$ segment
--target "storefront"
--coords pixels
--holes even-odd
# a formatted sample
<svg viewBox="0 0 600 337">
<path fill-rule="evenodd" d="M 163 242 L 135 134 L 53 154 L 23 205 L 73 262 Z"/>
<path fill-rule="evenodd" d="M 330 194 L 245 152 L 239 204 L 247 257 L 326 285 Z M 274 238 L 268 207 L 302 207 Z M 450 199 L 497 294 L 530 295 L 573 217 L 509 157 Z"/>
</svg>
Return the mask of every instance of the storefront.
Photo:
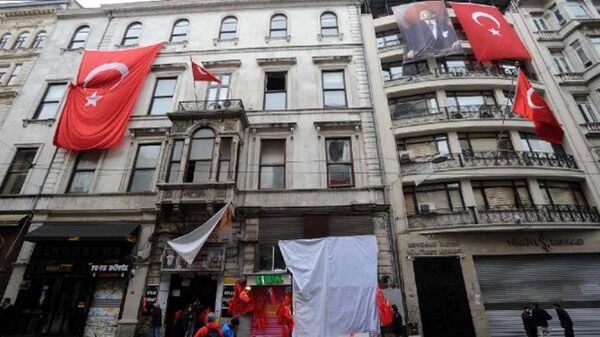
<svg viewBox="0 0 600 337">
<path fill-rule="evenodd" d="M 278 323 L 277 311 L 284 300 L 285 295 L 292 293 L 291 278 L 290 274 L 285 273 L 283 274 L 260 274 L 247 276 L 247 283 L 254 297 L 258 299 L 258 303 L 257 308 L 260 313 L 257 312 L 253 313 L 253 320 L 250 331 L 250 336 L 261 337 L 282 337 L 282 325 Z"/>
<path fill-rule="evenodd" d="M 26 236 L 26 240 L 36 243 L 22 282 L 15 306 L 17 313 L 13 334 L 21 336 L 64 336 L 73 337 L 86 336 L 109 337 L 116 336 L 117 325 L 120 318 L 130 275 L 130 262 L 125 258 L 131 254 L 136 237 L 137 225 L 129 224 L 87 224 L 83 225 L 63 224 L 46 224 L 32 231 Z"/>
<path fill-rule="evenodd" d="M 567 232 L 551 231 L 509 232 L 489 234 L 464 234 L 408 235 L 400 236 L 401 253 L 408 257 L 403 262 L 409 319 L 414 322 L 419 322 L 420 335 L 425 337 L 454 336 L 442 331 L 452 326 L 451 331 L 462 331 L 456 336 L 499 337 L 520 337 L 525 334 L 521 318 L 523 306 L 537 303 L 554 317 L 550 322 L 553 335 L 562 335 L 563 331 L 551 304 L 559 303 L 568 311 L 575 323 L 575 335 L 580 336 L 600 337 L 600 242 L 600 233 L 593 229 Z"/>
</svg>

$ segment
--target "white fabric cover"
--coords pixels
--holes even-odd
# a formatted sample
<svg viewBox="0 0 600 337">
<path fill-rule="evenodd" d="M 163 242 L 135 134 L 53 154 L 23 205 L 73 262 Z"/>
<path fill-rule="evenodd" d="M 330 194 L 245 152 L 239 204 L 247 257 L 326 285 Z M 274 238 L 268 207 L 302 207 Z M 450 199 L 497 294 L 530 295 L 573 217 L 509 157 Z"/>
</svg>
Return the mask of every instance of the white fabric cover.
<svg viewBox="0 0 600 337">
<path fill-rule="evenodd" d="M 198 253 L 216 226 L 220 223 L 222 219 L 231 219 L 231 206 L 229 202 L 202 225 L 190 232 L 184 235 L 167 242 L 171 248 L 187 262 L 187 263 L 192 264 Z"/>
<path fill-rule="evenodd" d="M 279 246 L 287 266 L 293 275 L 293 295 L 294 322 L 293 337 L 326 337 L 347 336 L 351 333 L 379 332 L 379 320 L 376 302 L 378 254 L 376 236 L 366 235 L 364 236 L 332 237 L 317 239 L 293 240 L 279 241 Z"/>
</svg>

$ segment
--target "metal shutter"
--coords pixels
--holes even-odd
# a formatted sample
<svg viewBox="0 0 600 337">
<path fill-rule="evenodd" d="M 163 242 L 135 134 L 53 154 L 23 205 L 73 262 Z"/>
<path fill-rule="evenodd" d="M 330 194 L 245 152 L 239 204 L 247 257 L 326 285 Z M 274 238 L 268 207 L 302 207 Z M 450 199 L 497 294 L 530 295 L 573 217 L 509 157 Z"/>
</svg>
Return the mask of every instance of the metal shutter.
<svg viewBox="0 0 600 337">
<path fill-rule="evenodd" d="M 374 235 L 374 226 L 372 217 L 368 215 L 333 215 L 329 217 L 329 236 L 342 236 L 365 235 Z"/>
<path fill-rule="evenodd" d="M 280 240 L 285 240 L 302 239 L 304 234 L 304 221 L 303 217 L 263 217 L 265 218 L 260 218 L 258 238 L 261 246 L 277 246 L 277 242 Z"/>
</svg>

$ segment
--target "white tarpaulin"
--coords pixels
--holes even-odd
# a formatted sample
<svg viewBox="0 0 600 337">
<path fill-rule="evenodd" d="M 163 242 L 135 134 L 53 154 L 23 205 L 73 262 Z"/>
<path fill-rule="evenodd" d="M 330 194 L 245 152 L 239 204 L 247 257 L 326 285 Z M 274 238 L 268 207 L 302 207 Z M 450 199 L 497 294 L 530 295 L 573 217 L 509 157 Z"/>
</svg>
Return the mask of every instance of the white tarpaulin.
<svg viewBox="0 0 600 337">
<path fill-rule="evenodd" d="M 319 239 L 295 240 L 279 241 L 279 246 L 287 266 L 293 275 L 293 292 L 294 324 L 293 337 L 326 337 L 347 336 L 351 333 L 379 332 L 379 320 L 376 302 L 378 254 L 376 236 L 367 235 L 365 236 L 331 237 Z"/>
<path fill-rule="evenodd" d="M 214 229 L 222 220 L 231 222 L 232 212 L 230 203 L 227 204 L 202 225 L 190 232 L 180 237 L 174 239 L 167 242 L 175 251 L 179 255 L 189 264 L 192 264 L 198 253 Z"/>
</svg>

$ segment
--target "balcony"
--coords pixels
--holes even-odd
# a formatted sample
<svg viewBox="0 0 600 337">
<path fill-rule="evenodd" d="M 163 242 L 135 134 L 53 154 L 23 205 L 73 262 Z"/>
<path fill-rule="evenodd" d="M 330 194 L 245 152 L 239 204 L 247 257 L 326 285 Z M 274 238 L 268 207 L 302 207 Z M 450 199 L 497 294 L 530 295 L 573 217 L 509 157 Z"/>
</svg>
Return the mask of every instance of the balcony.
<svg viewBox="0 0 600 337">
<path fill-rule="evenodd" d="M 157 184 L 158 190 L 158 203 L 161 204 L 196 204 L 220 202 L 223 203 L 229 201 L 234 200 L 238 192 L 235 181 L 231 182 L 219 182 L 197 183 L 161 183 Z"/>
<path fill-rule="evenodd" d="M 238 99 L 229 99 L 225 100 L 212 100 L 190 101 L 183 101 L 179 102 L 177 110 L 167 115 L 173 123 L 173 131 L 177 132 L 186 130 L 189 124 L 201 120 L 223 121 L 228 119 L 236 122 L 231 131 L 239 131 L 239 129 L 247 127 L 249 123 L 247 118 L 242 100 Z"/>
<path fill-rule="evenodd" d="M 589 122 L 585 124 L 586 129 L 587 127 L 588 133 L 599 134 L 600 132 L 600 122 Z"/>
<path fill-rule="evenodd" d="M 447 120 L 480 119 L 496 120 L 507 119 L 523 119 L 519 115 L 512 113 L 512 106 L 490 105 L 470 105 L 458 107 L 446 107 L 423 109 L 417 107 L 409 103 L 401 104 L 391 105 L 390 110 L 393 120 L 400 122 L 404 125 L 410 125 Z"/>
<path fill-rule="evenodd" d="M 430 163 L 435 171 L 458 168 L 473 168 L 514 167 L 531 168 L 529 167 L 578 169 L 577 164 L 574 157 L 571 155 L 555 153 L 530 152 L 524 151 L 503 151 L 467 152 L 461 154 L 455 153 L 446 155 L 446 161 L 438 161 Z M 424 161 L 416 158 L 414 162 L 402 163 L 402 176 L 417 174 L 422 170 L 423 164 L 429 162 L 426 157 Z"/>
<path fill-rule="evenodd" d="M 450 67 L 446 68 L 437 68 L 413 74 L 400 74 L 392 75 L 384 74 L 384 80 L 387 86 L 398 85 L 398 84 L 437 80 L 440 79 L 465 78 L 492 78 L 511 79 L 516 77 L 516 70 L 512 69 L 507 69 L 487 67 Z"/>
<path fill-rule="evenodd" d="M 557 30 L 550 30 L 546 31 L 540 31 L 536 32 L 538 41 L 550 41 L 559 39 L 559 31 Z"/>
<path fill-rule="evenodd" d="M 573 205 L 550 205 L 530 206 L 519 208 L 512 205 L 487 208 L 470 207 L 461 209 L 437 209 L 425 214 L 408 215 L 409 230 L 429 230 L 462 229 L 473 227 L 491 226 L 502 226 L 519 227 L 536 225 L 560 227 L 562 225 L 580 225 L 585 226 L 600 225 L 600 214 L 596 207 Z"/>
<path fill-rule="evenodd" d="M 581 72 L 564 72 L 558 74 L 559 80 L 560 78 L 561 83 L 570 84 L 585 84 L 585 78 L 583 73 Z"/>
</svg>

